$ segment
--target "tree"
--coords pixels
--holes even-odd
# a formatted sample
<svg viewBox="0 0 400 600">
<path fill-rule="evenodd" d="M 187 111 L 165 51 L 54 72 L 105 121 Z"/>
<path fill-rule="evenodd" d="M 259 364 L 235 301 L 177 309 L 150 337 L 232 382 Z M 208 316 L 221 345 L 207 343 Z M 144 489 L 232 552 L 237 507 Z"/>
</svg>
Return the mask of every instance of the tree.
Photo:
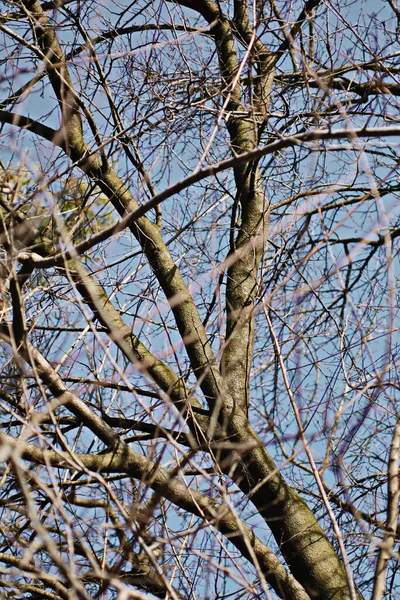
<svg viewBox="0 0 400 600">
<path fill-rule="evenodd" d="M 116 2 L 14 0 L 1 3 L 2 67 L 1 309 L 1 488 L 0 583 L 4 598 L 269 598 L 331 600 L 398 597 L 399 405 L 397 299 L 399 216 L 398 36 L 400 10 L 394 1 L 370 3 L 187 0 Z"/>
</svg>

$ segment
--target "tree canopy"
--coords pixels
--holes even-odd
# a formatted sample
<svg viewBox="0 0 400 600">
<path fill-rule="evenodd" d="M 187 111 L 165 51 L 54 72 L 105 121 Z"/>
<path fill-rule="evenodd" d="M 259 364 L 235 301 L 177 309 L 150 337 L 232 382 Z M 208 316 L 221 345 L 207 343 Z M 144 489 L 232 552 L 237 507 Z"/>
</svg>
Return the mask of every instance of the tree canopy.
<svg viewBox="0 0 400 600">
<path fill-rule="evenodd" d="M 399 269 L 400 8 L 395 1 L 282 0 L 148 0 L 102 2 L 14 0 L 0 3 L 1 66 L 0 85 L 0 596 L 6 598 L 87 599 L 167 598 L 172 600 L 281 598 L 287 600 L 392 600 L 400 595 L 398 535 L 400 416 L 398 291 Z"/>
</svg>

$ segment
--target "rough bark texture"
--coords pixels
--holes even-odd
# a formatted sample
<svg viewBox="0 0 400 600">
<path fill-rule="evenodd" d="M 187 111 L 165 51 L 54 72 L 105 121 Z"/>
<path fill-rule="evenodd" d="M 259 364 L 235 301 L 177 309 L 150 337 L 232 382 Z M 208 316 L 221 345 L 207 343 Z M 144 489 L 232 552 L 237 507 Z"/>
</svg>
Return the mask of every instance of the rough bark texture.
<svg viewBox="0 0 400 600">
<path fill-rule="evenodd" d="M 188 488 L 152 461 L 133 452 L 110 426 L 70 392 L 44 358 L 18 334 L 19 353 L 38 373 L 40 378 L 57 400 L 64 405 L 108 447 L 103 455 L 77 454 L 75 459 L 87 469 L 101 473 L 124 473 L 148 484 L 156 493 L 213 525 L 250 561 L 256 558 L 267 581 L 283 599 L 347 600 L 351 597 L 343 564 L 306 503 L 287 483 L 250 424 L 247 416 L 250 397 L 250 375 L 254 346 L 255 309 L 259 274 L 269 233 L 270 206 L 265 183 L 255 158 L 233 168 L 237 192 L 232 211 L 231 240 L 226 278 L 226 334 L 221 360 L 218 364 L 192 296 L 156 224 L 143 215 L 130 227 L 170 305 L 192 369 L 204 398 L 204 406 L 190 393 L 184 380 L 148 350 L 123 320 L 106 293 L 75 257 L 65 270 L 86 304 L 131 364 L 151 379 L 185 418 L 190 431 L 192 450 L 207 443 L 218 469 L 229 477 L 251 501 L 272 532 L 289 569 L 289 574 L 275 555 L 242 523 L 220 504 L 195 491 L 188 492 Z M 253 151 L 258 147 L 261 129 L 267 127 L 270 93 L 274 80 L 276 63 L 285 46 L 273 55 L 253 33 L 249 20 L 247 2 L 235 1 L 232 21 L 223 12 L 219 3 L 209 0 L 189 1 L 177 3 L 198 12 L 210 27 L 218 58 L 230 148 L 233 156 Z M 83 110 L 67 67 L 67 62 L 54 29 L 38 1 L 27 0 L 22 3 L 30 20 L 47 73 L 60 107 L 61 125 L 58 131 L 37 127 L 29 120 L 13 121 L 8 113 L 0 112 L 0 120 L 28 129 L 61 147 L 69 157 L 103 193 L 121 217 L 139 208 L 138 203 L 105 156 L 101 148 L 92 151 L 85 142 L 82 123 Z M 236 51 L 238 39 L 254 53 L 258 71 L 252 111 L 248 112 L 242 98 L 240 63 Z M 2 444 L 18 450 L 24 459 L 46 465 L 69 466 L 70 456 L 14 441 L 2 434 Z M 153 571 L 141 581 L 140 569 L 130 580 L 161 597 L 166 591 L 157 573 Z M 296 36 L 304 19 L 319 3 L 309 1 L 287 36 Z M 2 337 L 7 338 L 8 330 L 4 327 Z"/>
</svg>

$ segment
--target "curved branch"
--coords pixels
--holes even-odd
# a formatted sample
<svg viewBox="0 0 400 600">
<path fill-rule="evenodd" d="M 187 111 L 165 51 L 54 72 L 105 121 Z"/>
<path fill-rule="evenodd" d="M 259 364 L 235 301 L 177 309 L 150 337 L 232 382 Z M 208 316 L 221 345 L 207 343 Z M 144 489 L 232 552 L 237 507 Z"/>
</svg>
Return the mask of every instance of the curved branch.
<svg viewBox="0 0 400 600">
<path fill-rule="evenodd" d="M 284 137 L 268 144 L 258 149 L 252 150 L 206 167 L 170 186 L 139 207 L 135 208 L 115 224 L 94 235 L 89 239 L 75 246 L 73 251 L 46 258 L 26 253 L 20 255 L 21 262 L 31 261 L 35 268 L 47 268 L 64 264 L 65 260 L 71 258 L 76 254 L 81 255 L 97 245 L 127 228 L 131 227 L 144 215 L 159 204 L 198 182 L 209 177 L 212 177 L 221 172 L 282 150 L 315 141 L 325 141 L 347 139 L 353 140 L 367 138 L 400 137 L 400 127 L 393 126 L 391 127 L 370 127 L 350 129 L 339 128 L 334 130 L 317 129 L 291 136 Z"/>
<path fill-rule="evenodd" d="M 169 473 L 145 457 L 138 454 L 131 450 L 117 449 L 113 452 L 100 455 L 86 454 L 76 454 L 76 459 L 88 469 L 97 473 L 125 473 L 129 476 L 144 482 L 152 489 L 161 494 L 177 506 L 205 520 L 223 534 L 241 553 L 246 559 L 260 567 L 265 578 L 280 597 L 286 600 L 311 600 L 303 588 L 285 569 L 276 555 L 255 536 L 253 530 L 238 519 L 226 505 L 220 505 L 207 496 L 186 486 L 175 479 L 171 478 Z M 9 457 L 14 452 L 23 459 L 39 464 L 54 466 L 62 468 L 77 468 L 71 461 L 70 453 L 43 450 L 37 446 L 13 438 L 5 433 L 0 433 L 0 445 L 3 450 L 2 461 L 6 451 Z"/>
</svg>

